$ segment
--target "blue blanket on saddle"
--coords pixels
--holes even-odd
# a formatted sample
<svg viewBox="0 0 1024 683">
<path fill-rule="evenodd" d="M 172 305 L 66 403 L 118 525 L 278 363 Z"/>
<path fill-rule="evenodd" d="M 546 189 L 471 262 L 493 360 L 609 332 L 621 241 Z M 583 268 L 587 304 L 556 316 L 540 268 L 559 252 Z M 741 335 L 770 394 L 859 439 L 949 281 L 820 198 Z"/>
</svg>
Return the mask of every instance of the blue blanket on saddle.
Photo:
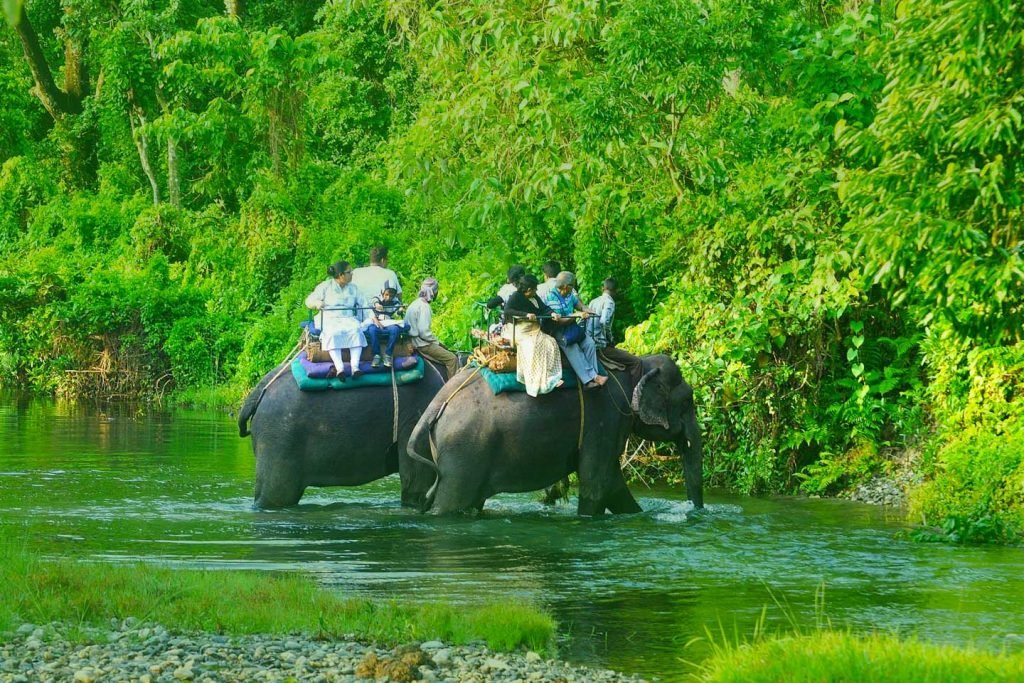
<svg viewBox="0 0 1024 683">
<path fill-rule="evenodd" d="M 338 390 L 354 389 L 369 386 L 386 386 L 392 383 L 391 367 L 372 368 L 369 362 L 360 362 L 360 369 L 364 375 L 355 379 L 349 377 L 344 383 L 335 376 L 327 377 L 334 369 L 333 363 L 320 363 L 310 362 L 304 350 L 291 364 L 292 374 L 301 391 L 323 391 L 331 389 Z M 422 379 L 425 367 L 423 359 L 419 355 L 398 357 L 394 358 L 395 382 L 399 385 L 413 383 Z M 346 363 L 346 374 L 349 374 L 349 367 Z"/>
<path fill-rule="evenodd" d="M 517 381 L 515 371 L 504 373 L 496 373 L 486 368 L 480 368 L 480 374 L 484 378 L 495 395 L 507 392 L 526 392 L 525 385 Z M 570 366 L 566 364 L 563 368 L 562 373 L 563 384 L 556 390 L 569 389 L 576 389 L 578 381 L 577 376 Z M 600 364 L 597 369 L 602 376 L 608 374 Z"/>
</svg>

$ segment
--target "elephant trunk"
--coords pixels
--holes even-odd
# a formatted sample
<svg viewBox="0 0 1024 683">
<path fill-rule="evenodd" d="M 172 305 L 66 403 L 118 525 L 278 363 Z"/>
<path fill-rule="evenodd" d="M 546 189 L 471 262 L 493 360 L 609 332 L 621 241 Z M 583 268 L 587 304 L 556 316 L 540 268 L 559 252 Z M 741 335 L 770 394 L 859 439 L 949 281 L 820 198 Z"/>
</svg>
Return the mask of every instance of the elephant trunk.
<svg viewBox="0 0 1024 683">
<path fill-rule="evenodd" d="M 693 504 L 695 509 L 703 509 L 703 467 L 702 440 L 695 412 L 692 408 L 688 413 L 683 416 L 683 430 L 677 442 L 677 447 L 681 455 L 685 484 L 688 497 Z"/>
</svg>

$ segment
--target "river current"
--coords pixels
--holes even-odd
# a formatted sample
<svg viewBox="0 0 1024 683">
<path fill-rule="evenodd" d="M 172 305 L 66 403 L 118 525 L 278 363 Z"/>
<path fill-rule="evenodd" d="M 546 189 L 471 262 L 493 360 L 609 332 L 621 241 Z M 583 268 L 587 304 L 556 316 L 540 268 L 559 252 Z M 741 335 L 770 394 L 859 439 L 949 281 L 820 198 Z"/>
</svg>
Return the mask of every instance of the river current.
<svg viewBox="0 0 1024 683">
<path fill-rule="evenodd" d="M 72 552 L 106 562 L 149 562 L 197 568 L 300 572 L 345 595 L 470 603 L 502 599 L 533 602 L 553 612 L 559 624 L 559 656 L 571 661 L 676 681 L 708 652 L 707 631 L 749 634 L 766 606 L 768 627 L 811 629 L 824 618 L 838 627 L 916 635 L 932 641 L 1015 649 L 1024 641 L 1024 548 L 956 548 L 908 541 L 902 513 L 847 501 L 785 497 L 748 498 L 710 490 L 705 511 L 694 515 L 680 489 L 632 487 L 644 513 L 590 520 L 575 517 L 575 500 L 548 509 L 535 494 L 502 495 L 490 500 L 479 517 L 436 518 L 400 508 L 397 477 L 358 488 L 309 489 L 298 507 L 282 511 L 256 511 L 251 506 L 255 464 L 249 439 L 239 439 L 233 418 L 221 413 L 197 411 L 138 411 L 0 394 L 0 528 L 28 536 L 43 555 Z M 823 609 L 815 606 L 815 594 L 823 595 Z"/>
</svg>

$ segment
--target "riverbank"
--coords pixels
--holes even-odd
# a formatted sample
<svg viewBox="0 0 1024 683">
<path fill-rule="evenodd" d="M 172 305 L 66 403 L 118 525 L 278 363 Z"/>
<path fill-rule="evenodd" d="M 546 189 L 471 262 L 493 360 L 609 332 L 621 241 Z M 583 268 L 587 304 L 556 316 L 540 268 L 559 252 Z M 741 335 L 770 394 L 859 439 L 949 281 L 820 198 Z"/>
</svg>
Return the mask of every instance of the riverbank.
<svg viewBox="0 0 1024 683">
<path fill-rule="evenodd" d="M 0 631 L 9 631 L 23 624 L 73 623 L 81 627 L 95 628 L 133 617 L 173 626 L 178 630 L 237 635 L 306 633 L 323 641 L 343 637 L 393 646 L 411 641 L 440 640 L 458 645 L 479 641 L 495 651 L 531 650 L 545 654 L 554 650 L 555 621 L 547 612 L 533 605 L 498 601 L 469 605 L 373 600 L 348 597 L 339 592 L 326 590 L 304 575 L 243 571 L 205 571 L 170 568 L 141 563 L 125 564 L 97 563 L 78 558 L 40 559 L 23 540 L 0 535 Z"/>
<path fill-rule="evenodd" d="M 0 683 L 36 681 L 150 681 L 351 681 L 387 678 L 391 681 L 596 681 L 602 683 L 641 680 L 633 676 L 581 667 L 553 659 L 556 622 L 547 612 L 533 605 L 501 601 L 472 605 L 353 599 L 323 588 L 307 577 L 240 571 L 198 571 L 141 564 L 103 564 L 74 558 L 42 559 L 29 547 L 27 539 L 0 533 Z"/>
<path fill-rule="evenodd" d="M 786 634 L 758 638 L 752 643 L 717 645 L 713 656 L 700 665 L 700 674 L 694 678 L 705 683 L 841 683 L 852 681 L 884 681 L 888 683 L 976 683 L 982 681 L 1024 681 L 1024 657 L 1020 654 L 993 653 L 969 647 L 955 647 L 879 634 L 858 635 L 825 629 L 807 634 Z"/>
<path fill-rule="evenodd" d="M 0 648 L 0 683 L 23 683 L 39 681 L 174 683 L 178 681 L 217 682 L 305 681 L 312 683 L 343 683 L 386 679 L 395 683 L 415 681 L 426 683 L 503 681 L 540 682 L 547 681 L 611 683 L 637 683 L 643 679 L 610 671 L 580 667 L 558 660 L 545 658 L 532 650 L 509 653 L 496 652 L 480 642 L 457 646 L 437 640 L 392 647 L 363 642 L 348 634 L 335 639 L 314 638 L 302 633 L 274 635 L 230 635 L 202 632 L 178 633 L 159 625 L 128 618 L 114 619 L 108 628 L 82 628 L 61 623 L 39 626 L 24 624 L 12 632 L 5 633 Z"/>
</svg>

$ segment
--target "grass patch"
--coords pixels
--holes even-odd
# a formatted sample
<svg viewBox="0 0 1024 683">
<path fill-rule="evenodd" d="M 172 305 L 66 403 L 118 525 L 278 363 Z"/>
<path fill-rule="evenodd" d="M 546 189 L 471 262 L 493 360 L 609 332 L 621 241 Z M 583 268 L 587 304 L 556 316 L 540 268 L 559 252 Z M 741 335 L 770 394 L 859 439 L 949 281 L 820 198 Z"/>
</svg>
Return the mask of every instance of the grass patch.
<svg viewBox="0 0 1024 683">
<path fill-rule="evenodd" d="M 861 681 L 884 681 L 890 683 L 973 683 L 980 681 L 1024 681 L 1024 656 L 995 654 L 975 649 L 931 644 L 879 634 L 862 636 L 827 630 L 807 635 L 778 637 L 737 645 L 715 645 L 715 654 L 702 663 L 694 679 L 708 683 L 842 683 Z"/>
<path fill-rule="evenodd" d="M 234 383 L 210 386 L 193 387 L 176 390 L 169 398 L 169 403 L 175 406 L 185 406 L 200 409 L 214 410 L 219 409 L 237 409 L 242 403 L 247 393 Z"/>
<path fill-rule="evenodd" d="M 524 647 L 540 652 L 553 652 L 555 624 L 551 616 L 532 606 L 423 604 L 343 598 L 302 576 L 235 571 L 208 571 L 173 569 L 143 564 L 113 565 L 71 559 L 43 560 L 32 555 L 21 542 L 0 537 L 0 630 L 8 630 L 20 623 L 42 624 L 60 622 L 89 626 L 106 626 L 110 619 L 133 617 L 183 631 L 202 631 L 231 634 L 303 632 L 313 637 L 332 638 L 347 634 L 389 645 L 435 639 L 457 644 L 480 640 L 495 650 L 509 651 Z"/>
</svg>

